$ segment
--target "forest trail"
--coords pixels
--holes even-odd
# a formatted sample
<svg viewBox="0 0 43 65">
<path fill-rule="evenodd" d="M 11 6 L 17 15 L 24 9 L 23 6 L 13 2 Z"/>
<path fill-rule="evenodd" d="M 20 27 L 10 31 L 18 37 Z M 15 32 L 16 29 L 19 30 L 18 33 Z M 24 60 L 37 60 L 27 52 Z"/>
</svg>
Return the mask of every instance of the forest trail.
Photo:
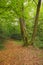
<svg viewBox="0 0 43 65">
<path fill-rule="evenodd" d="M 31 47 L 33 46 L 27 47 L 23 47 L 20 45 L 15 44 L 16 42 L 12 40 L 7 41 L 4 43 L 6 43 L 5 46 L 6 49 L 2 50 L 0 50 L 0 65 L 43 65 L 43 50 L 38 49 Z"/>
</svg>

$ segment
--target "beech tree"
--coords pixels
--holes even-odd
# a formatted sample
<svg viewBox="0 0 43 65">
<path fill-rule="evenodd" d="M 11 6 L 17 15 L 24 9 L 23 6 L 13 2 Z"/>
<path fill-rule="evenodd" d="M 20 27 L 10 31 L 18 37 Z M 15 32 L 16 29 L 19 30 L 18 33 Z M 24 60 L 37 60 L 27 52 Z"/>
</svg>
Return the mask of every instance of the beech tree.
<svg viewBox="0 0 43 65">
<path fill-rule="evenodd" d="M 28 37 L 26 29 L 25 21 L 24 16 L 24 3 L 23 1 L 21 8 L 22 15 L 21 15 L 19 19 L 20 23 L 21 34 L 24 42 L 24 46 L 28 46 Z"/>
</svg>

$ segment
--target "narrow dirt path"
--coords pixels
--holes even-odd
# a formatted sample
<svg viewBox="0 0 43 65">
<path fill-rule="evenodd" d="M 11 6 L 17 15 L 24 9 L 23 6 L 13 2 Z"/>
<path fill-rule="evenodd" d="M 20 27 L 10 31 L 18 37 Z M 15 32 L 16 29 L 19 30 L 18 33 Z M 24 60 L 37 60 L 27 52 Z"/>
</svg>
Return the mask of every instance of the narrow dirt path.
<svg viewBox="0 0 43 65">
<path fill-rule="evenodd" d="M 0 51 L 0 65 L 43 65 L 43 50 L 38 49 L 31 47 L 25 48 L 27 47 L 23 47 L 14 43 L 17 43 L 12 40 L 10 40 L 6 42 L 5 47 L 6 49 Z"/>
</svg>

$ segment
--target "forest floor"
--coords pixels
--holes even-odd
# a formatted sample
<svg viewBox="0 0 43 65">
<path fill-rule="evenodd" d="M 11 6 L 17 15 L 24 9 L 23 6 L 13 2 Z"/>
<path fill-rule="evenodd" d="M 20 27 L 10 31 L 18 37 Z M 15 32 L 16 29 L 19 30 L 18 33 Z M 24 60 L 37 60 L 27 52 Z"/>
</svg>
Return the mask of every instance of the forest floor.
<svg viewBox="0 0 43 65">
<path fill-rule="evenodd" d="M 5 49 L 1 50 L 0 51 L 0 65 L 43 65 L 43 50 L 36 48 L 35 48 L 31 46 L 27 47 L 23 47 L 20 45 L 14 44 L 18 42 L 11 40 L 7 40 L 9 41 L 6 41 L 4 45 L 5 47 Z"/>
</svg>

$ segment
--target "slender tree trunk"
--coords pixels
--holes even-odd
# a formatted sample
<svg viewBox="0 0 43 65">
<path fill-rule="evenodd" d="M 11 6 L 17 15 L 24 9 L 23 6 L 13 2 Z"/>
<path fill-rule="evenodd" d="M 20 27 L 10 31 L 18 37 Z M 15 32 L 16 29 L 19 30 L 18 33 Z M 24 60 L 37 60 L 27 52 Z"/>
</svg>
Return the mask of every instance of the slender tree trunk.
<svg viewBox="0 0 43 65">
<path fill-rule="evenodd" d="M 35 38 L 37 32 L 38 20 L 40 9 L 41 4 L 41 0 L 38 0 L 38 2 L 36 14 L 34 26 L 32 37 L 31 42 L 32 46 L 33 45 Z"/>
<path fill-rule="evenodd" d="M 26 29 L 24 17 L 24 6 L 22 2 L 22 9 L 21 10 L 22 14 L 19 19 L 20 23 L 21 34 L 24 42 L 24 46 L 28 46 L 28 38 Z"/>
</svg>

